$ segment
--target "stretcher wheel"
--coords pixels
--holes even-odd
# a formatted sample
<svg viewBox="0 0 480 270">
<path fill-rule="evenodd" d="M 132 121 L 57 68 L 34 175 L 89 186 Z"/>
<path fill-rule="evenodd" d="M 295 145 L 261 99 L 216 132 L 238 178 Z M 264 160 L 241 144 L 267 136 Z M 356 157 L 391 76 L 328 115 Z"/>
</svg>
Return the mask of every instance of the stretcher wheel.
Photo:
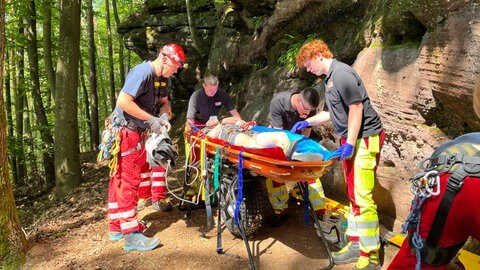
<svg viewBox="0 0 480 270">
<path fill-rule="evenodd" d="M 258 177 L 251 179 L 244 179 L 243 186 L 243 200 L 241 204 L 239 213 L 241 217 L 238 222 L 243 222 L 245 230 L 246 236 L 254 235 L 261 226 L 263 221 L 271 211 L 271 207 L 268 200 L 266 197 L 266 193 L 263 189 L 260 181 L 264 181 L 264 178 L 258 179 Z M 219 203 L 221 208 L 221 214 L 226 227 L 234 236 L 241 237 L 238 226 L 235 226 L 234 215 L 235 204 L 237 199 L 237 188 L 238 176 L 237 174 L 229 175 L 223 175 L 220 190 L 220 199 Z"/>
</svg>

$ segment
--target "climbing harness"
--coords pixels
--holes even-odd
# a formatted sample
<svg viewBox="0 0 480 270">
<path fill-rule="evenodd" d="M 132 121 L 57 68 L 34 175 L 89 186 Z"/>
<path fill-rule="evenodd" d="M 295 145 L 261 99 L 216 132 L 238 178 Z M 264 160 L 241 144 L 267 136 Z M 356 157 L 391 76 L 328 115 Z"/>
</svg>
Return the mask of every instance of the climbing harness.
<svg viewBox="0 0 480 270">
<path fill-rule="evenodd" d="M 99 152 L 97 156 L 97 162 L 109 161 L 108 166 L 110 169 L 110 176 L 113 176 L 115 173 L 118 160 L 118 155 L 120 152 L 120 130 L 127 122 L 124 117 L 114 110 L 105 120 L 104 129 L 102 133 L 102 138 L 101 142 L 99 146 Z"/>
<path fill-rule="evenodd" d="M 464 242 L 448 247 L 438 247 L 437 242 L 443 230 L 451 206 L 456 195 L 460 190 L 463 184 L 464 178 L 468 176 L 480 177 L 480 133 L 470 133 L 459 137 L 441 146 L 429 157 L 422 160 L 418 167 L 423 171 L 416 174 L 412 181 L 411 191 L 414 195 L 411 210 L 405 222 L 402 226 L 402 233 L 410 232 L 409 237 L 409 244 L 417 258 L 416 269 L 420 270 L 422 262 L 433 266 L 446 264 L 451 260 L 462 246 Z M 422 239 L 419 231 L 423 206 L 427 199 L 440 194 L 440 177 L 446 173 L 450 174 L 447 181 L 447 185 L 428 235 L 426 239 Z"/>
</svg>

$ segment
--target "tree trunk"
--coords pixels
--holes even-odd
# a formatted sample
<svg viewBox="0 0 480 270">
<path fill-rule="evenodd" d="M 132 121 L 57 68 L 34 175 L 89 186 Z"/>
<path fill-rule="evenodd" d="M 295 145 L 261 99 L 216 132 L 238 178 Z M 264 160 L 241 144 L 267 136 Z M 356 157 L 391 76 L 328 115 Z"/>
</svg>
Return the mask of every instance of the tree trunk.
<svg viewBox="0 0 480 270">
<path fill-rule="evenodd" d="M 124 45 L 122 37 L 118 34 L 119 54 L 119 67 L 120 71 L 121 85 L 123 85 L 125 81 L 125 76 L 126 72 L 124 62 Z M 120 20 L 118 15 L 117 4 L 117 0 L 112 0 L 112 7 L 114 15 L 115 23 L 116 28 L 118 28 L 120 24 Z"/>
<path fill-rule="evenodd" d="M 42 140 L 42 148 L 41 148 L 45 173 L 47 191 L 51 190 L 55 185 L 55 178 L 54 155 L 52 151 L 53 147 L 53 140 L 43 103 L 40 88 L 37 39 L 36 24 L 36 10 L 35 1 L 31 0 L 27 7 L 27 16 L 26 23 L 27 27 L 25 33 L 28 45 L 29 72 L 32 85 L 30 88 L 32 92 L 33 101 L 36 120 L 38 124 Z"/>
<path fill-rule="evenodd" d="M 0 269 L 20 269 L 28 247 L 28 243 L 21 227 L 16 209 L 9 171 L 7 151 L 6 134 L 6 128 L 5 111 L 3 97 L 3 83 L 5 40 L 5 22 L 4 18 L 5 10 L 5 4 L 4 0 L 0 0 L 0 198 L 1 196 L 0 205 Z"/>
<path fill-rule="evenodd" d="M 51 50 L 52 41 L 51 38 L 51 10 L 52 0 L 42 0 L 43 22 L 43 57 L 45 65 L 45 70 L 49 87 L 50 96 L 53 97 L 55 96 L 55 72 L 53 68 L 53 60 Z"/>
<path fill-rule="evenodd" d="M 81 91 L 83 98 L 84 112 L 84 116 L 86 120 L 86 126 L 81 129 L 90 131 L 86 134 L 84 133 L 82 137 L 84 139 L 81 145 L 80 149 L 85 148 L 86 151 L 91 151 L 92 149 L 91 144 L 88 143 L 88 137 L 91 137 L 87 134 L 91 134 L 91 130 L 90 129 L 91 125 L 90 112 L 90 105 L 88 91 L 86 85 L 83 65 L 83 61 L 81 55 L 80 58 L 80 78 L 81 86 L 79 90 Z M 83 125 L 83 120 L 82 122 L 82 127 Z"/>
<path fill-rule="evenodd" d="M 38 168 L 37 163 L 37 157 L 38 153 L 35 142 L 34 136 L 34 132 L 36 132 L 32 130 L 32 120 L 30 120 L 35 118 L 33 114 L 34 114 L 30 109 L 29 104 L 27 100 L 27 95 L 23 96 L 24 101 L 23 102 L 24 106 L 23 119 L 23 137 L 26 143 L 24 143 L 24 149 L 30 148 L 24 152 L 29 153 L 27 158 L 24 160 L 27 165 L 27 172 L 32 172 L 28 174 L 29 178 L 28 180 L 33 179 L 40 179 L 43 175 Z M 37 182 L 39 187 L 40 185 L 47 186 L 42 182 Z M 25 184 L 32 186 L 30 183 L 32 181 L 29 181 Z M 38 189 L 34 187 L 36 193 Z"/>
<path fill-rule="evenodd" d="M 56 77 L 55 136 L 56 140 L 55 147 L 56 189 L 56 197 L 62 197 L 69 193 L 81 184 L 82 177 L 79 156 L 79 143 L 78 128 L 77 105 L 78 98 L 77 94 L 78 84 L 78 76 L 80 30 L 80 0 L 61 0 L 59 6 L 59 19 L 60 25 Z"/>
<path fill-rule="evenodd" d="M 6 63 L 4 78 L 5 76 L 5 85 L 4 83 L 5 88 L 6 106 L 5 110 L 7 115 L 8 137 L 14 138 L 14 131 L 13 118 L 12 111 L 14 110 L 11 98 L 12 96 L 11 91 L 11 87 L 10 80 L 11 82 L 10 53 L 8 50 L 5 50 L 5 65 Z M 13 179 L 13 184 L 18 184 L 16 154 L 15 148 L 10 147 L 8 148 L 9 152 L 9 163 L 12 171 Z"/>
<path fill-rule="evenodd" d="M 23 138 L 24 127 L 23 122 L 24 116 L 23 118 L 25 99 L 25 83 L 24 70 L 25 66 L 24 57 L 24 49 L 21 45 L 17 45 L 15 51 L 16 55 L 15 59 L 16 75 L 16 80 L 13 81 L 17 83 L 14 87 L 15 105 L 15 134 L 17 145 L 16 153 L 17 165 L 17 172 L 18 182 L 27 183 L 27 172 L 24 151 L 25 148 Z M 19 23 L 19 35 L 24 35 L 24 28 L 22 24 L 23 23 Z"/>
<path fill-rule="evenodd" d="M 100 142 L 99 129 L 99 114 L 98 103 L 97 82 L 96 59 L 96 50 L 94 36 L 93 9 L 92 4 L 92 0 L 87 0 L 87 19 L 88 37 L 89 73 L 90 91 L 91 113 L 90 132 L 91 130 L 90 139 L 91 143 L 94 150 L 98 150 L 98 146 Z"/>
<path fill-rule="evenodd" d="M 201 40 L 198 35 L 195 25 L 195 22 L 192 16 L 193 16 L 192 11 L 192 4 L 190 0 L 186 0 L 186 5 L 187 15 L 189 27 L 190 34 L 192 38 L 195 48 L 202 58 L 206 56 L 207 54 L 206 49 L 205 49 Z"/>
<path fill-rule="evenodd" d="M 109 77 L 110 95 L 110 99 L 111 107 L 112 111 L 115 108 L 116 104 L 116 93 L 115 86 L 114 71 L 113 54 L 112 35 L 111 31 L 110 14 L 110 8 L 109 1 L 105 0 L 106 12 L 107 35 L 107 37 L 108 57 L 109 61 Z"/>
</svg>

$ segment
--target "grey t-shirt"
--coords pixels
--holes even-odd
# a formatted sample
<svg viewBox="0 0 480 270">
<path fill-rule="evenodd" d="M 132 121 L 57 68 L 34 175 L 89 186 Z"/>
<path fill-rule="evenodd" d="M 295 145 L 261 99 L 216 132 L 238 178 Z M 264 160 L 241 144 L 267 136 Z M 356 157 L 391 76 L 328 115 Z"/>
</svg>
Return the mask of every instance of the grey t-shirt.
<svg viewBox="0 0 480 270">
<path fill-rule="evenodd" d="M 188 109 L 186 119 L 193 119 L 198 122 L 205 124 L 211 116 L 218 116 L 222 106 L 228 111 L 235 109 L 235 108 L 228 94 L 224 89 L 218 88 L 216 94 L 212 97 L 207 96 L 203 87 L 194 92 L 191 96 L 189 100 Z"/>
<path fill-rule="evenodd" d="M 329 72 L 325 80 L 325 105 L 329 112 L 335 130 L 341 137 L 347 137 L 348 131 L 348 119 L 349 105 L 355 102 L 361 101 L 363 105 L 363 115 L 362 124 L 357 138 L 364 138 L 379 133 L 382 129 L 381 121 L 377 113 L 374 109 L 371 103 L 362 80 L 353 68 L 344 63 L 334 60 L 331 65 Z"/>
<path fill-rule="evenodd" d="M 296 109 L 291 106 L 291 95 L 300 93 L 297 91 L 282 91 L 273 97 L 270 103 L 269 124 L 274 128 L 286 130 L 290 130 L 296 122 L 301 121 L 307 118 L 301 118 L 299 114 Z M 313 110 L 307 117 L 315 116 L 315 112 Z"/>
</svg>

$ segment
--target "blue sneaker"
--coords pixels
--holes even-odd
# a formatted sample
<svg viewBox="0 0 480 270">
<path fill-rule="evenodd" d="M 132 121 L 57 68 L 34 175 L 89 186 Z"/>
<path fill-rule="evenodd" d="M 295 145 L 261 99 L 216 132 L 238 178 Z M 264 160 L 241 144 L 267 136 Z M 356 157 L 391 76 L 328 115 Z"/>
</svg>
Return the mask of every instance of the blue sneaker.
<svg viewBox="0 0 480 270">
<path fill-rule="evenodd" d="M 127 251 L 136 250 L 143 251 L 147 251 L 152 250 L 157 247 L 161 243 L 159 239 L 153 237 L 151 238 L 144 236 L 142 233 L 138 232 L 133 232 L 135 233 L 131 233 L 124 235 L 125 242 L 124 246 L 124 250 Z"/>
<path fill-rule="evenodd" d="M 121 232 L 117 231 L 110 231 L 109 233 L 109 237 L 111 241 L 117 241 L 123 239 L 123 234 Z"/>
</svg>

